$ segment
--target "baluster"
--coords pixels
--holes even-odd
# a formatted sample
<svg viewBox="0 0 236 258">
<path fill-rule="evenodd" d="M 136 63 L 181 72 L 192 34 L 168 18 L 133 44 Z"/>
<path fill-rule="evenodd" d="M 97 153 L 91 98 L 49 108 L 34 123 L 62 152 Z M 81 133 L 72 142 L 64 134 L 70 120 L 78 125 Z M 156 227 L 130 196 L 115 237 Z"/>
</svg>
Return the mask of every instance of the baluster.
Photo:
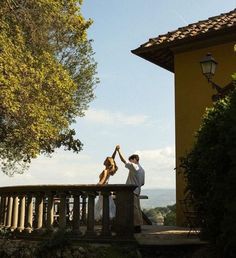
<svg viewBox="0 0 236 258">
<path fill-rule="evenodd" d="M 109 203 L 109 199 L 110 193 L 108 192 L 102 192 L 103 200 L 103 208 L 102 225 L 102 230 L 101 235 L 104 237 L 109 237 L 111 236 L 110 225 L 110 219 L 109 212 L 110 214 Z"/>
<path fill-rule="evenodd" d="M 54 204 L 53 197 L 54 197 L 53 193 L 49 193 L 48 196 L 47 212 L 47 228 L 48 230 L 52 230 L 53 226 L 54 216 Z"/>
<path fill-rule="evenodd" d="M 19 207 L 20 205 L 19 217 L 19 221 L 18 228 L 17 228 L 19 232 L 22 232 L 24 230 L 25 214 L 25 195 L 20 195 L 19 200 L 20 198 Z"/>
<path fill-rule="evenodd" d="M 2 210 L 3 199 L 3 195 L 1 195 L 0 198 L 0 227 L 2 224 L 2 215 L 3 213 L 2 212 L 3 208 Z"/>
<path fill-rule="evenodd" d="M 6 226 L 7 222 L 6 223 L 7 218 L 8 202 L 8 197 L 4 194 L 3 196 L 2 194 L 1 201 L 1 212 L 0 210 L 1 214 L 0 213 L 1 217 L 0 225 L 5 226 Z"/>
<path fill-rule="evenodd" d="M 14 195 L 13 204 L 13 210 L 12 219 L 12 223 L 11 230 L 13 231 L 17 228 L 18 218 L 19 202 L 18 196 L 16 195 Z"/>
<path fill-rule="evenodd" d="M 73 196 L 74 201 L 73 206 L 73 230 L 72 228 L 73 233 L 77 235 L 81 235 L 82 234 L 80 230 L 80 195 L 79 193 L 75 193 Z"/>
<path fill-rule="evenodd" d="M 28 194 L 27 199 L 27 215 L 26 217 L 27 219 L 25 231 L 29 233 L 31 233 L 33 229 L 33 201 L 32 194 Z"/>
<path fill-rule="evenodd" d="M 8 206 L 9 198 L 7 195 L 5 198 L 4 212 L 3 215 L 3 224 L 6 228 L 7 222 L 7 216 Z"/>
<path fill-rule="evenodd" d="M 1 194 L 0 200 L 1 198 L 0 211 L 0 228 L 2 225 L 2 220 L 3 222 L 2 216 L 3 218 L 3 200 L 4 198 Z"/>
<path fill-rule="evenodd" d="M 67 225 L 69 225 L 71 220 L 71 209 L 70 211 L 71 205 L 71 199 L 72 197 L 70 192 L 69 195 L 66 196 L 66 221 Z"/>
<path fill-rule="evenodd" d="M 5 199 L 6 197 L 2 195 L 1 198 L 0 214 L 0 226 L 4 225 L 4 213 L 5 203 Z"/>
<path fill-rule="evenodd" d="M 91 237 L 95 236 L 96 234 L 94 230 L 94 206 L 96 205 L 94 205 L 96 194 L 93 192 L 89 192 L 88 195 L 88 210 L 87 225 L 86 236 Z"/>
<path fill-rule="evenodd" d="M 66 228 L 66 193 L 64 192 L 62 193 L 60 193 L 60 197 L 59 212 L 59 228 L 64 229 Z"/>
<path fill-rule="evenodd" d="M 86 197 L 85 192 L 82 196 L 82 216 L 81 220 L 84 226 L 85 224 L 86 226 L 86 221 L 87 223 L 86 218 L 86 203 L 87 195 Z"/>
<path fill-rule="evenodd" d="M 7 220 L 6 227 L 9 228 L 11 227 L 12 215 L 13 201 L 13 197 L 11 196 L 10 195 L 8 200 L 7 215 Z"/>
<path fill-rule="evenodd" d="M 36 209 L 35 207 L 36 215 L 35 213 L 36 217 L 36 222 L 37 222 L 36 226 L 36 230 L 38 230 L 42 229 L 43 223 L 43 195 L 40 193 L 39 193 L 36 198 Z"/>
</svg>

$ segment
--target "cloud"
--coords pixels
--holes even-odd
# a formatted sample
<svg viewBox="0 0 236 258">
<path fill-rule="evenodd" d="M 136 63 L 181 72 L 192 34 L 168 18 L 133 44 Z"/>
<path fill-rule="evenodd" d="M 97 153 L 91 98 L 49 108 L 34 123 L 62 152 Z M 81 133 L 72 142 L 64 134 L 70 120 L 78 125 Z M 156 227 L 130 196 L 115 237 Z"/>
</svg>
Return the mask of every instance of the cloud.
<svg viewBox="0 0 236 258">
<path fill-rule="evenodd" d="M 32 161 L 29 171 L 26 171 L 23 175 L 16 174 L 12 177 L 9 177 L 4 174 L 2 176 L 0 186 L 14 185 L 22 185 L 55 184 L 96 184 L 98 180 L 99 171 L 103 169 L 103 165 L 97 161 L 92 159 L 88 154 L 78 153 L 80 154 L 74 154 L 70 152 L 66 152 L 61 150 L 54 154 L 51 158 L 42 156 Z"/>
<path fill-rule="evenodd" d="M 85 114 L 84 120 L 94 123 L 104 124 L 109 125 L 128 125 L 135 126 L 145 124 L 148 122 L 148 116 L 140 114 L 138 115 L 129 115 L 119 112 L 113 112 L 105 110 L 101 110 L 89 109 Z"/>
<path fill-rule="evenodd" d="M 172 159 L 175 155 L 174 147 L 171 147 L 167 146 L 169 147 L 159 148 L 161 149 L 144 150 L 139 150 L 135 152 L 140 155 L 147 160 L 151 160 L 156 159 L 161 160 L 165 159 L 164 160 Z"/>
<path fill-rule="evenodd" d="M 146 179 L 145 188 L 175 188 L 175 151 L 174 146 L 170 146 L 172 147 L 166 147 L 157 149 L 147 150 L 139 150 L 135 152 L 140 155 L 140 163 L 144 165 L 143 166 L 145 169 L 146 175 Z"/>
<path fill-rule="evenodd" d="M 142 188 L 148 189 L 152 188 L 167 189 L 175 189 L 175 150 L 174 146 L 169 146 L 162 148 L 154 149 L 138 150 L 134 152 L 140 156 L 140 163 L 143 167 L 145 171 L 145 184 Z M 127 176 L 127 169 L 124 168 L 124 164 L 117 159 L 117 164 L 119 168 L 115 176 L 111 177 L 109 183 L 125 183 Z"/>
<path fill-rule="evenodd" d="M 99 175 L 104 168 L 103 163 L 104 160 L 100 160 L 91 153 L 82 152 L 84 153 L 75 154 L 61 150 L 50 158 L 42 156 L 32 162 L 31 166 L 29 171 L 22 175 L 16 175 L 13 177 L 9 177 L 3 174 L 2 174 L 0 186 L 15 185 L 62 184 L 97 184 Z M 145 188 L 175 188 L 175 175 L 174 171 L 175 163 L 175 158 L 174 147 L 165 147 L 165 148 L 146 150 L 139 150 L 135 152 L 140 155 L 140 163 L 144 168 L 146 173 Z M 123 163 L 117 158 L 117 164 L 119 168 L 116 174 L 112 177 L 110 177 L 109 184 L 124 184 L 128 175 L 128 170 L 125 168 Z"/>
</svg>

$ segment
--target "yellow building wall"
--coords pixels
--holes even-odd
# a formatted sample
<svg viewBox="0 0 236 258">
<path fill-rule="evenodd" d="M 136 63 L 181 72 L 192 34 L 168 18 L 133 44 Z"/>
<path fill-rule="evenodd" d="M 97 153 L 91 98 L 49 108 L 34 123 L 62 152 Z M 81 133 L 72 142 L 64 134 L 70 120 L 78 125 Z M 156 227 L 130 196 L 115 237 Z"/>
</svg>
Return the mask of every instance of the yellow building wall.
<svg viewBox="0 0 236 258">
<path fill-rule="evenodd" d="M 177 215 L 177 225 L 184 225 L 184 217 L 180 205 L 178 201 L 184 199 L 184 190 L 186 184 L 179 168 L 179 158 L 184 156 L 193 144 L 195 131 L 199 128 L 202 116 L 204 113 L 207 107 L 212 107 L 212 102 L 211 97 L 216 91 L 211 88 L 206 79 L 202 74 L 201 68 L 199 62 L 207 53 L 211 53 L 218 63 L 217 69 L 213 81 L 223 87 L 231 81 L 231 76 L 236 70 L 236 55 L 234 52 L 234 45 L 236 42 L 229 43 L 205 48 L 179 53 L 175 54 L 175 95 L 176 129 L 176 193 Z"/>
</svg>

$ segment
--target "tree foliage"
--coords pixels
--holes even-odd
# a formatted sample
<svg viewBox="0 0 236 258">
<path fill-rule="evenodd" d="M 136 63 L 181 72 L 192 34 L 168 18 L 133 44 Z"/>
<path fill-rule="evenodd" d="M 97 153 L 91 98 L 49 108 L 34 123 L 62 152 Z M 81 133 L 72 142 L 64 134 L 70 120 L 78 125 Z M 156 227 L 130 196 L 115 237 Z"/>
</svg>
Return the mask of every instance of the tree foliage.
<svg viewBox="0 0 236 258">
<path fill-rule="evenodd" d="M 67 149 L 77 152 L 81 150 L 82 144 L 75 136 L 75 131 L 69 128 L 75 120 L 76 116 L 83 116 L 88 104 L 94 97 L 93 89 L 98 81 L 96 77 L 96 64 L 93 58 L 91 43 L 87 38 L 86 32 L 91 24 L 91 20 L 86 21 L 81 14 L 82 1 L 70 0 L 0 0 L 0 86 L 1 90 L 0 97 L 0 156 L 3 172 L 8 173 L 21 172 L 20 168 L 42 153 L 49 154 L 56 148 L 63 146 Z"/>
<path fill-rule="evenodd" d="M 196 135 L 196 141 L 191 151 L 182 160 L 182 165 L 187 181 L 187 190 L 190 191 L 194 198 L 196 207 L 202 214 L 202 226 L 204 236 L 219 244 L 227 257 L 231 257 L 230 252 L 234 253 L 233 258 L 236 253 L 234 247 L 236 243 L 236 224 L 235 220 L 236 208 L 236 192 L 235 188 L 236 182 L 236 96 L 236 88 L 228 96 L 223 99 L 216 102 L 212 108 L 208 109 L 203 118 L 201 126 Z M 236 81 L 236 73 L 233 78 L 234 86 Z"/>
<path fill-rule="evenodd" d="M 172 205 L 168 205 L 165 207 L 158 207 L 150 209 L 144 209 L 143 211 L 153 223 L 157 223 L 160 222 L 161 218 L 164 219 L 164 225 L 167 226 L 171 226 L 176 225 L 176 204 Z"/>
</svg>

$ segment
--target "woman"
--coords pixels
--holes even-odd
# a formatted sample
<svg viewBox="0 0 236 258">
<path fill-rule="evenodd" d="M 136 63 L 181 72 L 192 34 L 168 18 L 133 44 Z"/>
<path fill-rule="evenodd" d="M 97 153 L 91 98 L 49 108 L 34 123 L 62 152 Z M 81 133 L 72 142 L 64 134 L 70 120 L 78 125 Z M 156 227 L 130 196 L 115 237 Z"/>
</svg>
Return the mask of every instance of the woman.
<svg viewBox="0 0 236 258">
<path fill-rule="evenodd" d="M 117 165 L 116 164 L 114 159 L 115 157 L 116 151 L 113 153 L 114 157 L 113 156 L 111 157 L 107 157 L 105 161 L 104 162 L 105 168 L 99 176 L 99 183 L 97 184 L 103 185 L 107 184 L 110 176 L 115 174 L 118 169 Z"/>
<path fill-rule="evenodd" d="M 114 152 L 112 155 L 112 157 L 107 157 L 105 161 L 104 162 L 105 168 L 99 176 L 99 180 L 98 184 L 101 185 L 109 184 L 108 183 L 109 177 L 114 175 L 118 169 L 114 159 L 116 154 L 116 148 Z M 103 197 L 100 192 L 98 200 L 95 205 L 95 220 L 98 221 L 102 218 L 103 202 Z M 110 216 L 110 220 L 111 219 L 115 217 L 116 209 L 114 201 L 112 195 L 110 195 L 109 198 L 109 207 L 110 213 L 109 211 Z"/>
</svg>

